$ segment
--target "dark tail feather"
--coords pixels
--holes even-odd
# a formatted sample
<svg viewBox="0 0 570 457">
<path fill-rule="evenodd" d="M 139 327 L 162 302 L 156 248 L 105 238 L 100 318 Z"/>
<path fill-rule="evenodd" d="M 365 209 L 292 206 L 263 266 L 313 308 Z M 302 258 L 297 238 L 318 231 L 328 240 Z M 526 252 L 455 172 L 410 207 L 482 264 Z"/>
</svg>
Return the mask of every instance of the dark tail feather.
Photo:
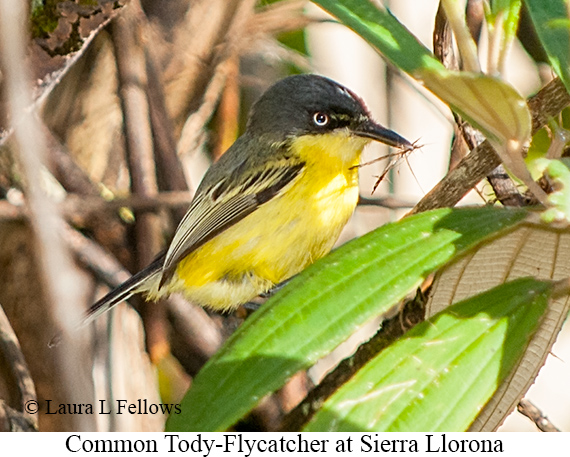
<svg viewBox="0 0 570 457">
<path fill-rule="evenodd" d="M 161 271 L 164 261 L 165 253 L 160 255 L 148 266 L 134 275 L 107 294 L 91 306 L 80 323 L 78 327 L 82 327 L 88 324 L 121 302 L 127 299 L 137 292 L 137 289 L 151 277 Z M 58 334 L 48 343 L 51 348 L 59 343 L 61 336 Z"/>
<path fill-rule="evenodd" d="M 161 270 L 164 260 L 164 255 L 160 255 L 148 266 L 134 275 L 130 278 L 111 291 L 91 306 L 87 312 L 80 325 L 86 325 L 116 305 L 132 296 L 137 291 L 138 287 L 148 280 L 152 276 Z"/>
</svg>

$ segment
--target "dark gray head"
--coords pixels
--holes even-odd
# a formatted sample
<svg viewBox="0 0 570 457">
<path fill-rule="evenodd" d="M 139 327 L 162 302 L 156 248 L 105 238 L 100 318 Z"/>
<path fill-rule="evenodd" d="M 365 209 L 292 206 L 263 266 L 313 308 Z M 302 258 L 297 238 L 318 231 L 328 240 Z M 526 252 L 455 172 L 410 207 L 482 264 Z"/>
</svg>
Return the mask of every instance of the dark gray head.
<svg viewBox="0 0 570 457">
<path fill-rule="evenodd" d="M 315 75 L 295 75 L 279 81 L 269 88 L 253 106 L 246 129 L 253 134 L 269 134 L 279 139 L 308 134 L 319 134 L 330 133 L 338 129 L 347 129 L 355 135 L 370 138 L 399 148 L 412 147 L 409 142 L 395 133 L 379 125 L 372 120 L 369 112 L 361 99 L 347 88 L 327 78 Z"/>
</svg>

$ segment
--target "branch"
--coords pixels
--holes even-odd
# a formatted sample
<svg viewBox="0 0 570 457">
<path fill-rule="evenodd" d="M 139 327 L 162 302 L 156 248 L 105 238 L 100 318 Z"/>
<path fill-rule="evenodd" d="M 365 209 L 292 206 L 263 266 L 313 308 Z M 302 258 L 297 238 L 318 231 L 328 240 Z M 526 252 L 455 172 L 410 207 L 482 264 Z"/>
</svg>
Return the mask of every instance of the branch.
<svg viewBox="0 0 570 457">
<path fill-rule="evenodd" d="M 413 214 L 437 208 L 453 206 L 480 181 L 500 165 L 501 161 L 488 141 L 484 142 L 474 149 L 417 204 L 409 214 Z M 549 119 L 558 114 L 570 103 L 570 96 L 559 79 L 555 79 L 543 88 L 534 96 L 527 101 L 531 112 L 533 125 L 532 130 L 533 134 L 545 125 Z"/>
<path fill-rule="evenodd" d="M 75 194 L 81 195 L 74 200 L 77 204 L 73 208 L 68 208 L 68 200 L 66 199 L 61 209 L 65 218 L 82 227 L 86 227 L 93 232 L 93 237 L 127 265 L 131 260 L 126 248 L 125 237 L 126 228 L 119 218 L 117 214 L 110 214 L 106 218 L 94 217 L 96 212 L 84 212 L 85 207 L 90 208 L 98 203 L 100 208 L 106 202 L 101 196 L 100 187 L 92 181 L 88 175 L 76 162 L 67 149 L 52 133 L 49 129 L 45 128 L 44 132 L 48 141 L 49 151 L 49 157 L 48 168 L 68 193 L 68 197 Z"/>
<path fill-rule="evenodd" d="M 127 161 L 131 179 L 131 189 L 134 194 L 147 197 L 156 195 L 158 191 L 153 146 L 149 107 L 147 96 L 147 69 L 145 53 L 141 45 L 141 27 L 139 18 L 143 15 L 139 2 L 132 0 L 128 10 L 112 23 L 113 40 L 119 79 L 119 89 L 122 105 L 126 143 Z M 142 268 L 151 263 L 161 246 L 159 227 L 160 222 L 156 214 L 148 213 L 137 213 L 135 226 L 137 261 L 138 267 Z M 164 308 L 160 301 L 152 306 L 144 306 L 142 311 L 148 351 L 153 361 L 159 360 L 169 351 Z"/>
<path fill-rule="evenodd" d="M 221 52 L 216 56 L 213 75 L 207 86 L 203 96 L 202 102 L 198 110 L 191 114 L 187 119 L 183 126 L 177 148 L 177 152 L 179 156 L 192 152 L 195 149 L 204 127 L 210 118 L 215 108 L 219 98 L 225 86 L 226 78 L 231 70 L 232 64 L 232 58 L 239 50 L 239 45 L 244 33 L 245 27 L 249 18 L 252 16 L 255 3 L 253 0 L 246 0 L 239 3 L 236 8 L 236 11 L 228 28 Z"/>
<path fill-rule="evenodd" d="M 531 402 L 529 400 L 522 398 L 517 406 L 517 410 L 522 414 L 530 419 L 535 424 L 538 429 L 544 432 L 560 432 L 560 430 L 550 422 L 548 418 Z"/>
<path fill-rule="evenodd" d="M 150 112 L 150 119 L 154 143 L 154 151 L 159 190 L 174 191 L 188 191 L 189 187 L 184 172 L 184 168 L 176 152 L 176 141 L 174 135 L 174 126 L 167 110 L 162 78 L 157 63 L 159 59 L 155 51 L 154 41 L 146 39 L 144 45 L 148 83 L 147 93 Z M 148 18 L 141 9 L 137 9 L 142 33 L 146 37 L 153 36 Z M 177 226 L 186 213 L 186 208 L 174 208 L 172 212 Z"/>
<path fill-rule="evenodd" d="M 150 196 L 145 196 L 132 194 L 124 198 L 116 198 L 112 200 L 105 200 L 99 197 L 85 197 L 81 195 L 68 194 L 66 198 L 61 204 L 63 213 L 68 219 L 79 225 L 84 225 L 81 221 L 85 221 L 95 215 L 106 213 L 115 213 L 122 208 L 129 208 L 136 212 L 154 212 L 164 209 L 182 209 L 186 210 L 192 199 L 192 194 L 188 191 L 177 191 L 173 192 L 163 192 Z"/>
<path fill-rule="evenodd" d="M 6 365 L 10 370 L 9 377 L 14 379 L 19 392 L 20 405 L 19 406 L 19 411 L 12 410 L 8 405 L 4 403 L 5 415 L 10 425 L 9 429 L 13 430 L 14 419 L 21 418 L 15 422 L 27 424 L 29 428 L 37 430 L 37 414 L 31 414 L 26 406 L 30 402 L 34 402 L 37 406 L 37 397 L 35 387 L 19 344 L 18 340 L 1 305 L 0 307 L 0 352 L 3 358 L 7 361 Z"/>
</svg>

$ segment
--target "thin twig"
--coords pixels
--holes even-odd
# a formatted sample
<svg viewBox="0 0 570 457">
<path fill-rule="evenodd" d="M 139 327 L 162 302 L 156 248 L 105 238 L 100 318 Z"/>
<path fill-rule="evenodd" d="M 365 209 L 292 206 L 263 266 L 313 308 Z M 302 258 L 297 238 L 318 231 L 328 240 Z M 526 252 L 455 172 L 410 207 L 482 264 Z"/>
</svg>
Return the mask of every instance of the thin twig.
<svg viewBox="0 0 570 457">
<path fill-rule="evenodd" d="M 176 142 L 173 134 L 174 128 L 166 110 L 165 99 L 155 59 L 153 55 L 152 44 L 147 42 L 145 47 L 148 79 L 148 97 L 150 109 L 150 115 L 155 148 L 157 171 L 162 178 L 159 182 L 159 186 L 162 190 L 179 191 L 187 191 L 189 190 L 183 170 L 183 167 L 176 153 Z"/>
<path fill-rule="evenodd" d="M 116 287 L 129 278 L 131 275 L 118 261 L 99 245 L 81 234 L 66 223 L 63 227 L 63 232 L 66 240 L 70 248 L 78 260 L 93 273 L 98 280 L 106 284 L 112 288 Z"/>
<path fill-rule="evenodd" d="M 88 175 L 76 162 L 69 152 L 53 134 L 48 128 L 44 128 L 44 133 L 47 140 L 49 151 L 49 160 L 47 164 L 50 171 L 66 191 L 80 194 L 86 196 L 100 196 L 99 187 L 90 179 Z"/>
<path fill-rule="evenodd" d="M 147 89 L 147 67 L 145 53 L 140 40 L 141 27 L 138 21 L 142 14 L 140 3 L 132 1 L 126 11 L 113 22 L 113 41 L 118 72 L 125 131 L 127 159 L 131 180 L 131 189 L 134 194 L 144 196 L 155 196 L 158 192 L 148 100 L 146 95 Z M 158 215 L 149 212 L 136 214 L 136 227 L 137 263 L 139 268 L 143 268 L 153 260 L 161 245 Z M 151 306 L 144 306 L 143 317 L 148 350 L 152 360 L 159 360 L 168 350 L 169 345 L 167 336 L 165 308 L 159 301 Z"/>
<path fill-rule="evenodd" d="M 531 402 L 527 399 L 522 398 L 517 407 L 518 412 L 519 412 L 531 420 L 536 426 L 540 430 L 544 432 L 560 432 L 561 430 L 554 426 L 546 416 Z"/>
<path fill-rule="evenodd" d="M 0 306 L 0 349 L 3 359 L 7 361 L 6 366 L 11 370 L 10 377 L 14 380 L 19 392 L 19 410 L 25 419 L 32 425 L 34 429 L 37 429 L 37 414 L 31 414 L 27 405 L 31 402 L 37 402 L 37 397 L 35 387 L 29 371 L 28 367 L 17 338 L 1 305 Z"/>
<path fill-rule="evenodd" d="M 65 199 L 59 205 L 62 215 L 71 223 L 80 227 L 88 225 L 88 220 L 94 217 L 109 216 L 117 213 L 121 208 L 129 208 L 135 211 L 145 212 L 174 209 L 186 209 L 192 200 L 191 192 L 162 192 L 154 196 L 145 197 L 132 194 L 124 198 L 118 198 L 111 200 L 105 200 L 100 197 L 93 197 L 74 194 L 68 194 Z M 22 205 L 17 205 L 5 200 L 0 200 L 0 220 L 20 220 L 29 216 L 26 207 Z M 110 219 L 106 217 L 101 222 L 102 224 Z M 364 204 L 377 205 L 374 202 Z M 404 207 L 412 207 L 410 205 L 404 204 Z M 395 204 L 397 205 L 397 200 L 394 200 Z M 107 244 L 103 245 L 108 248 Z"/>
<path fill-rule="evenodd" d="M 76 198 L 77 206 L 67 209 L 67 199 L 60 208 L 64 217 L 79 226 L 88 228 L 93 234 L 93 238 L 103 245 L 127 265 L 131 259 L 125 248 L 125 228 L 115 213 L 106 212 L 108 217 L 101 218 L 92 216 L 100 216 L 102 212 L 90 212 L 82 211 L 83 206 L 81 202 L 86 200 L 99 207 L 104 206 L 105 201 L 101 196 L 100 187 L 93 182 L 85 171 L 78 165 L 65 146 L 46 128 L 44 132 L 48 141 L 49 153 L 48 167 L 54 176 L 67 192 L 72 195 L 79 194 L 80 198 Z"/>
<path fill-rule="evenodd" d="M 175 192 L 161 192 L 155 195 L 149 196 L 144 196 L 132 194 L 124 198 L 116 198 L 112 200 L 105 200 L 101 198 L 85 197 L 73 194 L 69 194 L 61 204 L 63 214 L 71 220 L 77 221 L 81 225 L 79 221 L 87 219 L 93 215 L 108 213 L 115 213 L 122 208 L 129 208 L 136 212 L 141 212 L 158 211 L 162 209 L 182 209 L 186 210 L 192 199 L 192 194 L 188 191 Z"/>
<path fill-rule="evenodd" d="M 174 191 L 188 191 L 189 187 L 185 177 L 182 164 L 176 152 L 176 141 L 174 137 L 174 127 L 167 111 L 163 85 L 157 66 L 158 58 L 155 54 L 154 43 L 147 39 L 144 44 L 147 69 L 148 85 L 147 93 L 150 111 L 150 117 L 154 143 L 154 150 L 159 190 Z M 143 36 L 150 35 L 150 26 L 147 16 L 139 9 L 140 23 L 143 30 Z M 176 207 L 173 211 L 176 224 L 182 219 L 185 213 L 185 209 Z"/>
<path fill-rule="evenodd" d="M 232 57 L 238 52 L 241 39 L 244 34 L 245 26 L 249 18 L 253 14 L 255 2 L 254 0 L 244 0 L 238 5 L 231 23 L 225 36 L 225 42 L 221 52 L 217 55 L 212 78 L 208 84 L 203 97 L 202 102 L 198 110 L 188 117 L 183 127 L 177 147 L 177 151 L 179 155 L 186 154 L 194 150 L 203 129 L 213 112 L 223 89 L 226 79 L 232 68 Z"/>
</svg>

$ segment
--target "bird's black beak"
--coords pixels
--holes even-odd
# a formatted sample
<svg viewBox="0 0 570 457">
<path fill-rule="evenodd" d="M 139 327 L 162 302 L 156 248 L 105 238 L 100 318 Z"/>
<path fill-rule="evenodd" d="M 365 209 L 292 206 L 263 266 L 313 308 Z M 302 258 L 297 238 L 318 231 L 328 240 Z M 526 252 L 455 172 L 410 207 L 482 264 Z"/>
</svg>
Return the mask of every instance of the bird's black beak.
<svg viewBox="0 0 570 457">
<path fill-rule="evenodd" d="M 353 133 L 358 136 L 369 138 L 400 149 L 413 149 L 413 144 L 393 131 L 383 127 L 371 120 L 367 119 L 354 129 Z"/>
</svg>

